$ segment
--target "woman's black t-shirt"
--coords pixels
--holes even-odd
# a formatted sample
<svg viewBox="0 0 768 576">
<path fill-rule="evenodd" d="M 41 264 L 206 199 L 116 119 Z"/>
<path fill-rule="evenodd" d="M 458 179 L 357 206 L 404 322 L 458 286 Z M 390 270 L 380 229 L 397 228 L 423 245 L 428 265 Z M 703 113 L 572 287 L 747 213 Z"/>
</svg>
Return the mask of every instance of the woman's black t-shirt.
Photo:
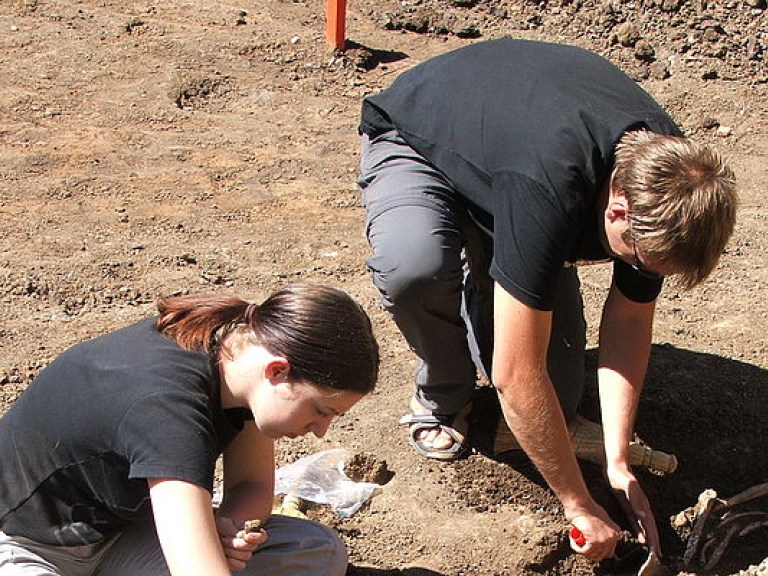
<svg viewBox="0 0 768 576">
<path fill-rule="evenodd" d="M 247 410 L 223 411 L 220 405 L 218 375 L 207 354 L 183 349 L 157 331 L 154 319 L 150 318 L 104 336 L 72 347 L 43 370 L 0 420 L 0 527 L 6 534 L 23 536 L 44 544 L 68 546 L 99 542 L 119 532 L 126 524 L 150 514 L 147 478 L 175 478 L 213 490 L 215 460 L 243 426 Z"/>
</svg>

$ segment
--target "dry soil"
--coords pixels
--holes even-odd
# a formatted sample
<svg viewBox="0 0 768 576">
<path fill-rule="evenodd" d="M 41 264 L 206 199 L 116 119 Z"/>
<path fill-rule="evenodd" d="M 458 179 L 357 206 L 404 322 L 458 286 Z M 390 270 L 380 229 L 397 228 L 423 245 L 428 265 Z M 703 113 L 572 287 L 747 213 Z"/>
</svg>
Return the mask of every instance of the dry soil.
<svg viewBox="0 0 768 576">
<path fill-rule="evenodd" d="M 739 177 L 741 205 L 737 229 L 712 280 L 689 294 L 666 286 L 659 301 L 653 351 L 636 431 L 647 443 L 678 456 L 679 470 L 664 477 L 638 472 L 659 520 L 670 574 L 701 571 L 681 564 L 687 533 L 671 520 L 709 488 L 725 498 L 768 479 L 766 407 L 768 403 L 768 305 L 765 300 L 767 239 L 766 230 L 768 33 L 765 0 L 349 0 L 346 51 L 334 53 L 324 40 L 325 4 L 319 0 L 164 0 L 5 0 L 0 3 L 0 297 L 0 412 L 4 411 L 43 366 L 66 347 L 151 314 L 158 295 L 201 290 L 231 291 L 257 301 L 287 281 L 325 282 L 350 291 L 371 313 L 385 360 L 377 392 L 359 404 L 326 438 L 281 442 L 281 464 L 329 448 L 346 447 L 358 477 L 374 477 L 384 488 L 362 510 L 343 520 L 322 506 L 309 513 L 337 528 L 351 550 L 351 576 L 428 576 L 611 573 L 611 566 L 595 566 L 569 552 L 560 507 L 522 453 L 492 459 L 488 449 L 488 425 L 494 412 L 493 396 L 480 389 L 474 417 L 477 454 L 448 465 L 418 458 L 406 445 L 404 430 L 395 424 L 407 405 L 414 360 L 390 319 L 381 311 L 365 267 L 367 251 L 355 183 L 358 157 L 357 124 L 361 98 L 388 85 L 399 73 L 434 55 L 473 42 L 505 35 L 577 44 L 595 50 L 617 63 L 668 108 L 689 135 L 713 145 L 731 161 Z M 734 539 L 714 573 L 767 572 L 768 528 Z M 608 270 L 598 266 L 583 270 L 593 364 L 600 304 L 607 288 Z M 585 462 L 583 470 L 596 496 L 620 518 L 598 467 Z M 595 415 L 594 381 L 590 381 L 584 412 Z"/>
</svg>

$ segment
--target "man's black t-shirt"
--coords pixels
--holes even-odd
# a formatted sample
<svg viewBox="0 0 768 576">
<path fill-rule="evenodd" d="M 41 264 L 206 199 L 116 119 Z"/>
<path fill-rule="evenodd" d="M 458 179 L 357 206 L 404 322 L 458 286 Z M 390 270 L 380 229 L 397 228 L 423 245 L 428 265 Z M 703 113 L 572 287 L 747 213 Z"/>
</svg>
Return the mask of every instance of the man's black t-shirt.
<svg viewBox="0 0 768 576">
<path fill-rule="evenodd" d="M 599 238 L 598 196 L 611 174 L 616 143 L 625 132 L 644 128 L 660 134 L 680 135 L 680 130 L 658 104 L 632 80 L 602 57 L 577 47 L 511 39 L 501 39 L 474 44 L 429 60 L 402 74 L 388 89 L 363 101 L 361 131 L 372 137 L 395 128 L 408 144 L 448 178 L 480 226 L 493 235 L 492 277 L 523 303 L 541 309 L 552 309 L 555 283 L 564 263 L 608 258 Z M 662 284 L 636 275 L 629 266 L 617 260 L 613 273 L 622 292 L 636 301 L 651 301 L 657 296 Z"/>
<path fill-rule="evenodd" d="M 150 515 L 148 478 L 173 478 L 191 482 L 212 491 L 216 458 L 242 427 L 248 411 L 223 411 L 220 405 L 218 375 L 208 355 L 184 349 L 158 332 L 152 318 L 69 349 L 42 371 L 0 420 L 0 528 L 9 535 L 20 535 L 45 544 L 67 546 L 98 542 L 115 534 L 132 521 Z"/>
</svg>

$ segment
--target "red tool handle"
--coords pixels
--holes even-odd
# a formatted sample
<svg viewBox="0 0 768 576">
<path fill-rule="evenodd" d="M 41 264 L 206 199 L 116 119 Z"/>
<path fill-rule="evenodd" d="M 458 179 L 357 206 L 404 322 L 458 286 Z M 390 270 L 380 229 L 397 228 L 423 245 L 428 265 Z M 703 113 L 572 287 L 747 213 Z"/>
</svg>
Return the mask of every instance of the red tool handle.
<svg viewBox="0 0 768 576">
<path fill-rule="evenodd" d="M 577 527 L 572 527 L 570 531 L 570 537 L 574 542 L 577 546 L 581 547 L 586 544 L 586 539 L 581 531 Z"/>
</svg>

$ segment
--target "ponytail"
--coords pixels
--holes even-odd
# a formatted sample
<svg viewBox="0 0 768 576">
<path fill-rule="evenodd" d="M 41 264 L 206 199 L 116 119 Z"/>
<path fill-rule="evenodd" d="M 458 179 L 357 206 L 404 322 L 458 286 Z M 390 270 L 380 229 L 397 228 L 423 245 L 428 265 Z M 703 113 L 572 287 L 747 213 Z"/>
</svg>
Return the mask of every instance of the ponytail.
<svg viewBox="0 0 768 576">
<path fill-rule="evenodd" d="M 158 331 L 172 339 L 183 348 L 200 351 L 210 354 L 214 351 L 214 343 L 219 331 L 222 327 L 233 326 L 242 321 L 249 304 L 240 298 L 212 293 L 160 298 L 157 306 L 159 314 L 157 321 Z"/>
<path fill-rule="evenodd" d="M 276 355 L 286 358 L 291 366 L 289 377 L 322 386 L 366 394 L 372 391 L 378 376 L 379 352 L 370 321 L 362 307 L 343 291 L 328 287 L 305 284 L 295 284 L 279 290 L 259 305 L 247 302 L 237 297 L 206 294 L 164 298 L 159 301 L 157 326 L 159 331 L 185 348 L 213 354 L 218 352 L 218 345 L 225 342 L 230 334 L 237 332 Z"/>
</svg>

